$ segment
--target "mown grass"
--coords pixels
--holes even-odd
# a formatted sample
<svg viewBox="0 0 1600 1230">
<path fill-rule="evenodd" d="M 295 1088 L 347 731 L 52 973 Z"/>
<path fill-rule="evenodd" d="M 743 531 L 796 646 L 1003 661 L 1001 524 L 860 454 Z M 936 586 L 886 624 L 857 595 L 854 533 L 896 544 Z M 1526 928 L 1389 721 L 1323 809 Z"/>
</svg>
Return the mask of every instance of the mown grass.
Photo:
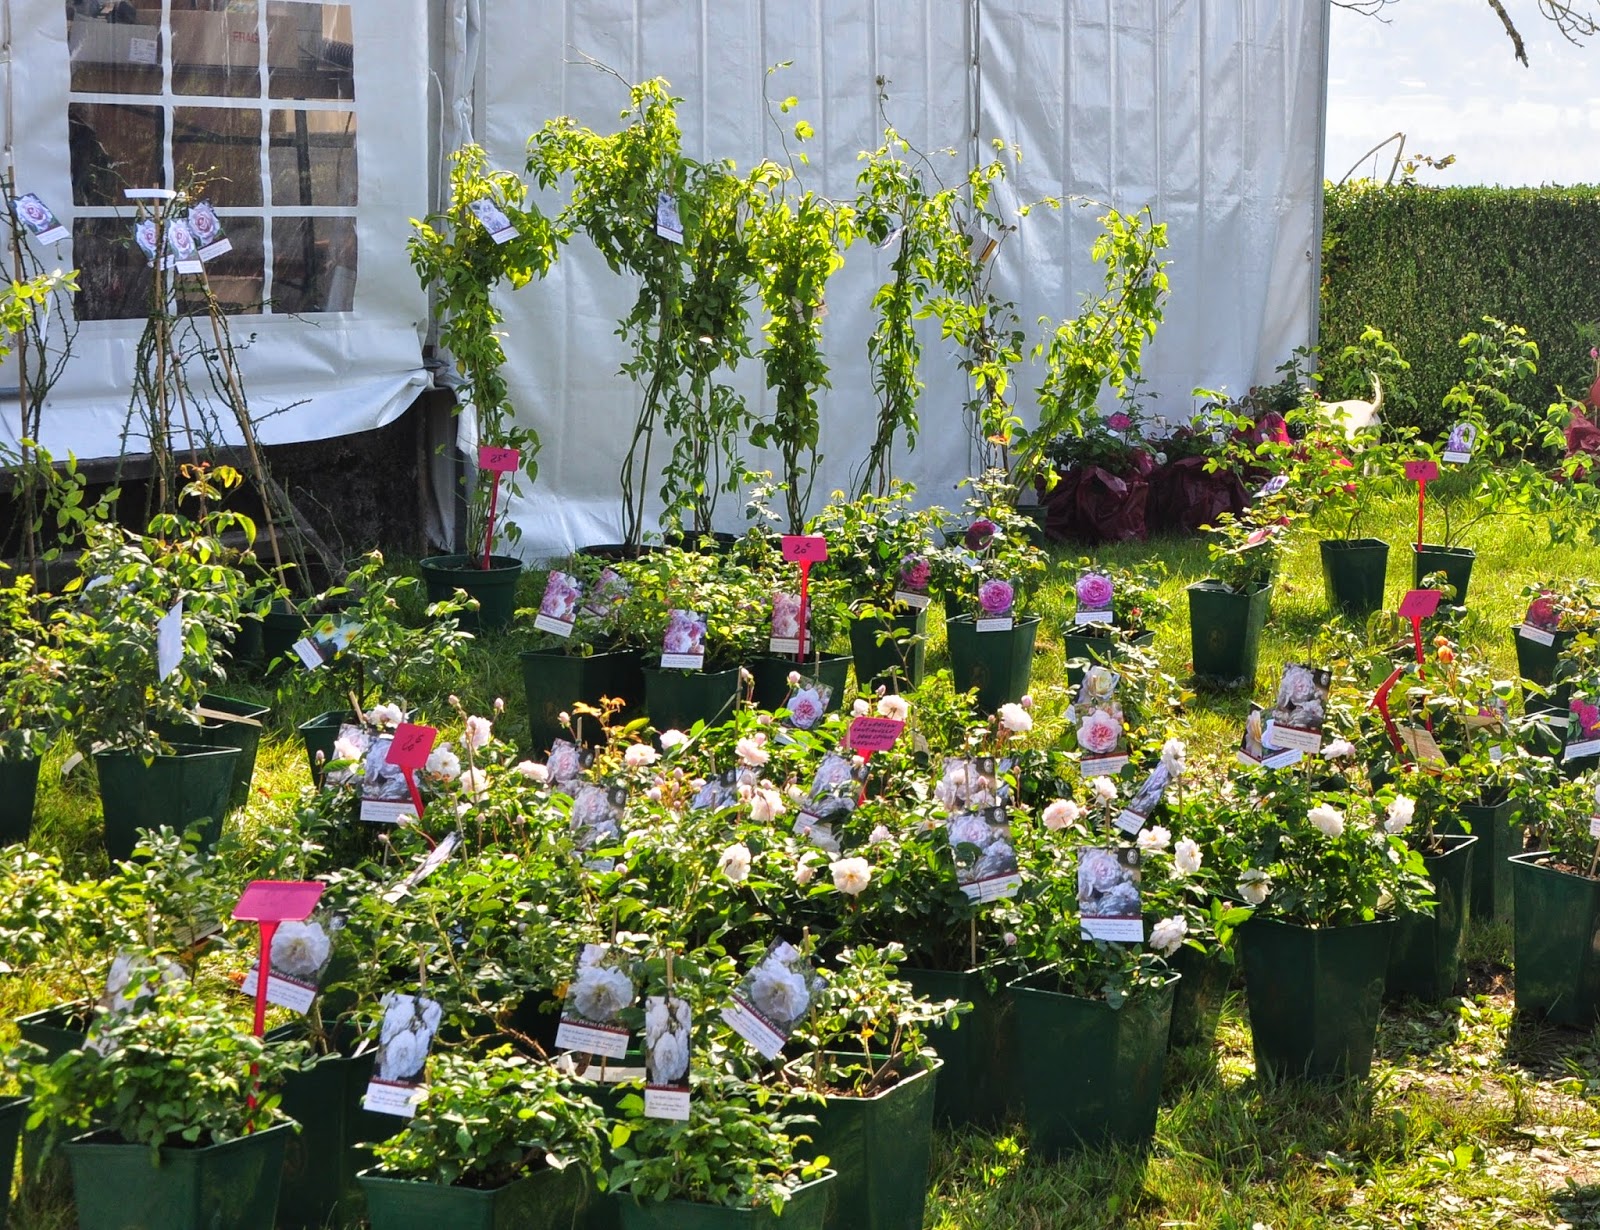
<svg viewBox="0 0 1600 1230">
<path fill-rule="evenodd" d="M 1515 1017 L 1509 929 L 1475 925 L 1469 941 L 1470 993 L 1439 1006 L 1407 1005 L 1385 1011 L 1371 1080 L 1333 1089 L 1257 1081 L 1242 1001 L 1230 997 L 1214 1050 L 1172 1056 L 1154 1144 L 1149 1152 L 1089 1151 L 1055 1163 L 1031 1157 L 1021 1123 L 998 1134 L 940 1133 L 925 1226 L 939 1230 L 1205 1227 L 1210 1228 L 1600 1226 L 1600 1036 L 1546 1027 Z M 1521 590 L 1528 582 L 1587 574 L 1593 549 L 1548 546 L 1540 530 L 1493 520 L 1481 526 L 1463 641 L 1508 678 L 1516 669 L 1509 628 L 1522 614 Z M 275 704 L 249 805 L 233 822 L 264 842 L 308 774 L 294 725 L 319 711 L 315 701 L 278 693 L 271 681 L 239 679 L 226 690 Z M 1317 658 L 1319 639 L 1328 625 L 1314 530 L 1290 549 L 1280 574 L 1254 699 L 1267 700 L 1284 662 Z M 60 777 L 64 747 L 47 760 L 33 846 L 58 852 L 82 875 L 105 871 L 91 769 Z M 1158 631 L 1155 652 L 1166 670 L 1181 680 L 1189 673 L 1185 585 L 1208 574 L 1203 543 L 1187 538 L 1100 549 L 1096 558 L 1121 565 L 1158 557 L 1170 570 L 1164 593 L 1174 614 Z M 475 643 L 464 677 L 437 682 L 481 713 L 500 695 L 509 703 L 496 731 L 525 745 L 516 634 Z M 1070 567 L 1038 596 L 1042 624 L 1033 686 L 1042 717 L 1058 713 L 1065 688 L 1060 633 L 1072 608 Z M 1195 758 L 1231 755 L 1251 697 L 1200 692 L 1187 703 L 1181 724 Z M 1392 541 L 1388 593 L 1391 607 L 1409 586 L 1415 505 L 1396 502 L 1373 509 L 1370 532 Z M 11 1018 L 57 1001 L 69 990 L 24 973 L 0 980 L 0 1045 L 14 1038 Z M 74 1224 L 69 1203 L 47 1190 L 14 1209 L 11 1224 L 21 1230 L 54 1230 Z M 1033 1067 L 1073 1062 L 1071 1055 L 1026 1056 Z M 930 666 L 943 663 L 942 631 L 934 628 Z M 1064 547 L 1055 554 L 1069 563 L 1086 552 Z"/>
</svg>

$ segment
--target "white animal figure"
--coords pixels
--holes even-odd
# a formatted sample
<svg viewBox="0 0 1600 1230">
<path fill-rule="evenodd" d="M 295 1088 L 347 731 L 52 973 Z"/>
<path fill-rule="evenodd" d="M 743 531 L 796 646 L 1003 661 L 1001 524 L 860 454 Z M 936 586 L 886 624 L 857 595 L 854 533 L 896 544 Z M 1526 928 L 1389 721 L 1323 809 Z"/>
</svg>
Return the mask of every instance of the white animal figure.
<svg viewBox="0 0 1600 1230">
<path fill-rule="evenodd" d="M 1330 424 L 1343 425 L 1347 438 L 1352 438 L 1363 429 L 1378 426 L 1383 405 L 1383 389 L 1377 373 L 1368 373 L 1375 393 L 1372 401 L 1353 399 L 1338 402 L 1324 403 L 1322 409 Z"/>
</svg>

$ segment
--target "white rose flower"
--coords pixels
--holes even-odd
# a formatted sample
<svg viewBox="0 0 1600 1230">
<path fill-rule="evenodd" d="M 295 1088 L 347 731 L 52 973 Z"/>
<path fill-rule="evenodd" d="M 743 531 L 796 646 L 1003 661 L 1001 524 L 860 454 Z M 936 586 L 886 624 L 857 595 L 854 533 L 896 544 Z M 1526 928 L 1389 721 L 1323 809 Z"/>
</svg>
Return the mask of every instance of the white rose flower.
<svg viewBox="0 0 1600 1230">
<path fill-rule="evenodd" d="M 1173 916 L 1157 922 L 1152 928 L 1148 945 L 1155 951 L 1164 956 L 1171 956 L 1182 944 L 1188 930 L 1186 921 L 1180 916 Z"/>
<path fill-rule="evenodd" d="M 1046 807 L 1042 815 L 1043 822 L 1047 829 L 1058 831 L 1077 821 L 1082 811 L 1074 800 L 1057 799 Z"/>
<path fill-rule="evenodd" d="M 803 856 L 796 866 L 795 879 L 798 886 L 805 887 L 811 883 L 816 873 L 816 865 Z"/>
<path fill-rule="evenodd" d="M 369 724 L 379 728 L 397 726 L 406 719 L 403 710 L 396 704 L 383 703 L 375 706 L 366 716 Z"/>
<path fill-rule="evenodd" d="M 1200 869 L 1202 862 L 1202 852 L 1197 843 L 1191 839 L 1185 838 L 1178 841 L 1174 848 L 1174 873 L 1179 874 L 1192 874 Z"/>
<path fill-rule="evenodd" d="M 862 698 L 857 698 L 852 705 L 852 716 L 860 717 L 869 715 L 869 706 L 866 700 Z"/>
<path fill-rule="evenodd" d="M 624 754 L 624 764 L 630 768 L 637 768 L 646 767 L 654 763 L 658 758 L 658 754 L 655 749 L 644 743 L 637 743 L 628 747 Z"/>
<path fill-rule="evenodd" d="M 780 961 L 768 959 L 759 966 L 752 979 L 750 991 L 753 1006 L 770 1021 L 781 1026 L 799 1019 L 809 1008 L 810 996 L 806 981 L 798 972 L 792 971 Z"/>
<path fill-rule="evenodd" d="M 741 738 L 736 745 L 736 752 L 742 764 L 751 767 L 759 767 L 766 764 L 770 758 L 770 753 L 764 749 L 765 735 Z"/>
<path fill-rule="evenodd" d="M 1344 833 L 1345 819 L 1342 812 L 1328 804 L 1318 804 L 1310 809 L 1307 815 L 1308 820 L 1326 836 L 1330 839 L 1337 839 Z"/>
<path fill-rule="evenodd" d="M 1240 896 L 1250 905 L 1259 906 L 1267 899 L 1272 887 L 1270 876 L 1260 869 L 1250 869 L 1243 873 L 1237 885 Z"/>
<path fill-rule="evenodd" d="M 306 981 L 314 980 L 318 972 L 328 960 L 331 948 L 330 938 L 320 923 L 311 921 L 281 923 L 274 936 L 270 950 L 270 965 L 273 970 L 289 977 Z"/>
<path fill-rule="evenodd" d="M 489 780 L 485 770 L 473 768 L 460 773 L 459 782 L 460 787 L 472 800 L 481 800 L 486 797 L 489 786 Z"/>
<path fill-rule="evenodd" d="M 1110 802 L 1118 798 L 1118 789 L 1116 783 L 1111 778 L 1104 776 L 1098 776 L 1092 780 L 1091 786 L 1098 801 L 1105 802 Z"/>
<path fill-rule="evenodd" d="M 869 836 L 868 845 L 874 845 L 887 843 L 892 840 L 892 835 L 885 825 L 879 824 L 874 828 Z"/>
<path fill-rule="evenodd" d="M 1021 734 L 1030 731 L 1033 725 L 1033 717 L 1018 703 L 1005 703 L 998 708 L 997 715 L 1001 725 L 1009 732 Z"/>
<path fill-rule="evenodd" d="M 907 720 L 909 711 L 909 704 L 905 699 L 896 694 L 889 694 L 879 699 L 876 706 L 878 716 L 903 722 Z"/>
<path fill-rule="evenodd" d="M 607 1022 L 634 1002 L 635 990 L 631 981 L 623 971 L 613 966 L 597 964 L 583 968 L 572 984 L 571 995 L 573 1006 L 579 1015 L 588 1021 Z"/>
<path fill-rule="evenodd" d="M 735 843 L 725 849 L 719 859 L 718 868 L 731 882 L 738 883 L 746 879 L 751 868 L 751 852 L 743 843 Z"/>
<path fill-rule="evenodd" d="M 1323 746 L 1321 753 L 1324 759 L 1331 760 L 1345 759 L 1354 755 L 1356 750 L 1354 746 L 1350 741 L 1343 739 L 1336 739 Z"/>
<path fill-rule="evenodd" d="M 440 747 L 431 752 L 423 768 L 426 774 L 447 779 L 456 779 L 461 774 L 461 764 L 458 756 L 447 748 Z"/>
<path fill-rule="evenodd" d="M 492 736 L 492 722 L 488 719 L 474 715 L 466 718 L 464 734 L 462 740 L 464 746 L 472 750 L 480 749 L 488 744 Z"/>
<path fill-rule="evenodd" d="M 1162 748 L 1160 762 L 1167 770 L 1171 779 L 1176 780 L 1182 776 L 1186 767 L 1186 746 L 1182 740 L 1174 737 L 1166 740 Z"/>
<path fill-rule="evenodd" d="M 688 743 L 688 736 L 682 731 L 675 729 L 670 729 L 659 734 L 658 739 L 664 751 L 668 751 Z"/>
<path fill-rule="evenodd" d="M 1142 852 L 1149 853 L 1155 853 L 1165 851 L 1169 846 L 1171 839 L 1170 829 L 1157 825 L 1141 830 L 1137 838 L 1137 845 Z"/>
<path fill-rule="evenodd" d="M 1405 795 L 1398 795 L 1388 806 L 1383 827 L 1386 832 L 1392 835 L 1401 833 L 1411 822 L 1414 817 L 1415 801 Z"/>
<path fill-rule="evenodd" d="M 515 771 L 527 780 L 537 783 L 545 783 L 548 779 L 548 771 L 544 765 L 528 760 L 524 760 L 515 765 Z"/>
<path fill-rule="evenodd" d="M 777 790 L 768 788 L 758 788 L 752 793 L 750 801 L 752 821 L 763 824 L 770 823 L 786 812 L 782 796 Z"/>
<path fill-rule="evenodd" d="M 852 857 L 837 861 L 829 865 L 835 887 L 840 892 L 850 896 L 857 896 L 867 887 L 871 877 L 871 866 L 864 858 Z"/>
</svg>

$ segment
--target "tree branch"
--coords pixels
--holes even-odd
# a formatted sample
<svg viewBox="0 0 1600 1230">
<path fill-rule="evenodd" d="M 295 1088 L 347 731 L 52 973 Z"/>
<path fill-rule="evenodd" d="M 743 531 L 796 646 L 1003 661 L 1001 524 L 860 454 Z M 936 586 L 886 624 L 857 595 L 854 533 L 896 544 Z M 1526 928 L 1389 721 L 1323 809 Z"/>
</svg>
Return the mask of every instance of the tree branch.
<svg viewBox="0 0 1600 1230">
<path fill-rule="evenodd" d="M 1515 58 L 1526 67 L 1529 63 L 1523 40 L 1514 23 L 1504 7 L 1502 0 L 1485 0 L 1499 17 L 1509 38 L 1512 40 Z"/>
</svg>

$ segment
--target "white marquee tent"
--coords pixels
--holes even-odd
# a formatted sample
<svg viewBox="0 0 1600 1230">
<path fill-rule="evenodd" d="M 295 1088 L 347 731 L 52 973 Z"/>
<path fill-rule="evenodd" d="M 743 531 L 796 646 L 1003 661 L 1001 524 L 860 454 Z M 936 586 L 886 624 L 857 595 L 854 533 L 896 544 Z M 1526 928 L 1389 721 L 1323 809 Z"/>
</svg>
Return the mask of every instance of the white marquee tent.
<svg viewBox="0 0 1600 1230">
<path fill-rule="evenodd" d="M 521 170 L 526 136 L 557 113 L 604 130 L 627 102 L 620 82 L 586 63 L 591 57 L 631 80 L 663 75 L 680 97 L 687 154 L 749 163 L 779 151 L 763 100 L 769 65 L 791 60 L 780 82 L 815 128 L 809 186 L 838 197 L 853 195 L 858 153 L 881 142 L 877 79 L 885 78 L 890 120 L 916 146 L 979 156 L 993 137 L 1018 143 L 1024 159 L 999 202 L 1003 208 L 1052 195 L 1151 210 L 1169 225 L 1172 296 L 1145 368 L 1157 415 L 1185 417 L 1193 386 L 1241 389 L 1262 379 L 1315 332 L 1328 12 L 1325 0 L 507 0 L 68 0 L 5 0 L 5 139 L 18 193 L 34 192 L 60 216 L 70 238 L 40 252 L 48 264 L 83 265 L 90 307 L 72 363 L 46 408 L 43 442 L 55 452 L 104 457 L 119 451 L 139 320 L 117 317 L 139 257 L 126 246 L 132 214 L 109 183 L 172 183 L 185 166 L 216 165 L 228 173 L 211 197 L 236 249 L 211 277 L 241 302 L 270 297 L 278 310 L 238 320 L 247 385 L 267 443 L 318 439 L 376 428 L 403 414 L 426 383 L 427 302 L 405 258 L 407 225 L 436 199 L 448 150 L 477 138 L 498 166 Z M 512 507 L 529 558 L 618 535 L 616 475 L 636 402 L 613 328 L 635 293 L 577 241 L 545 280 L 505 298 L 510 375 L 517 411 L 544 439 L 539 483 Z M 821 493 L 842 484 L 864 446 L 862 422 L 872 406 L 864 343 L 884 258 L 859 244 L 829 288 L 826 333 L 833 387 L 824 395 Z M 1026 322 L 1066 315 L 1099 278 L 1089 258 L 1098 210 L 1035 211 L 1002 253 L 996 281 Z M 970 467 L 960 371 L 932 334 L 925 355 L 922 440 L 901 471 L 941 503 Z M 753 363 L 736 380 L 754 407 L 766 408 L 760 372 Z M 0 441 L 15 435 L 16 414 L 0 402 Z M 725 499 L 718 517 L 736 526 L 741 510 Z"/>
</svg>

